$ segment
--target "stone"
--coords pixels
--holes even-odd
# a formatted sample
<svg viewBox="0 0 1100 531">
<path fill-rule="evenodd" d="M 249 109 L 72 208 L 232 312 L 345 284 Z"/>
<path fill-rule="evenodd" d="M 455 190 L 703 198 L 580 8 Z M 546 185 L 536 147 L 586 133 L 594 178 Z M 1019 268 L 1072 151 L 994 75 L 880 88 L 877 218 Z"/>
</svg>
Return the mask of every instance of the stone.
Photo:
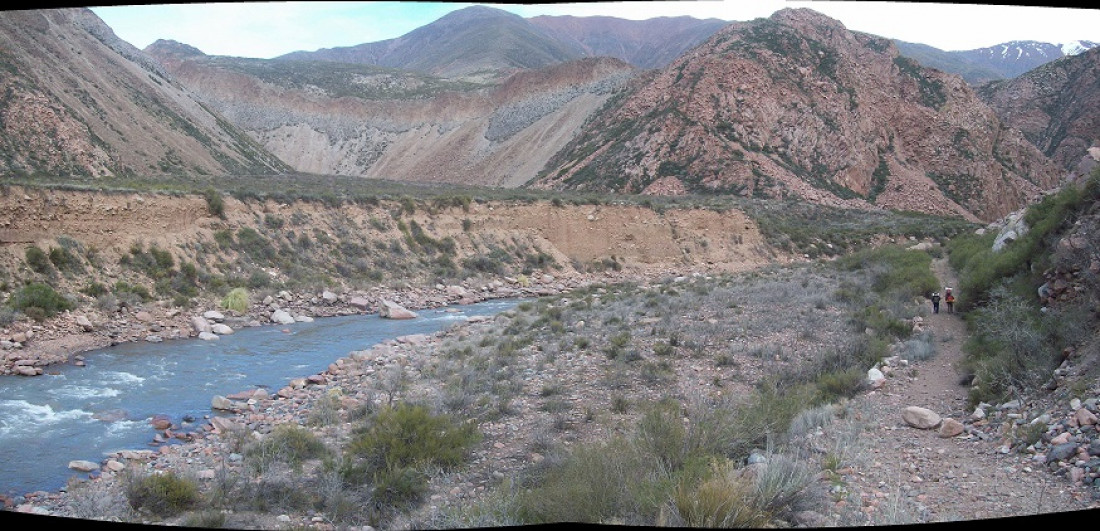
<svg viewBox="0 0 1100 531">
<path fill-rule="evenodd" d="M 224 321 L 225 317 L 222 313 L 217 311 L 212 310 L 204 312 L 203 316 L 206 320 L 219 323 Z"/>
<path fill-rule="evenodd" d="M 233 334 L 234 330 L 229 326 L 221 323 L 218 323 L 211 326 L 212 333 L 219 335 L 226 335 Z"/>
<path fill-rule="evenodd" d="M 192 316 L 191 321 L 191 325 L 195 332 L 200 334 L 204 332 L 211 332 L 211 325 L 204 317 L 200 316 Z"/>
<path fill-rule="evenodd" d="M 867 381 L 869 385 L 873 388 L 878 388 L 882 386 L 885 382 L 885 376 L 882 371 L 877 368 L 870 368 L 867 373 Z"/>
<path fill-rule="evenodd" d="M 150 422 L 154 429 L 159 430 L 165 430 L 170 428 L 172 424 L 171 419 L 167 416 L 162 414 L 158 414 L 153 416 Z"/>
<path fill-rule="evenodd" d="M 1081 408 L 1074 413 L 1075 420 L 1079 426 L 1089 426 L 1098 424 L 1098 419 L 1096 415 L 1087 409 Z"/>
<path fill-rule="evenodd" d="M 349 300 L 348 304 L 360 310 L 367 310 L 370 306 L 370 302 L 367 298 L 359 296 L 354 296 Z"/>
<path fill-rule="evenodd" d="M 76 317 L 76 324 L 81 327 L 84 332 L 90 332 L 94 330 L 94 326 L 90 320 L 84 315 L 80 315 Z"/>
<path fill-rule="evenodd" d="M 93 462 L 85 460 L 73 460 L 68 463 L 68 468 L 82 472 L 91 472 L 99 469 L 100 467 L 98 463 Z"/>
<path fill-rule="evenodd" d="M 931 429 L 937 427 L 941 422 L 941 417 L 936 413 L 928 409 L 916 406 L 909 406 L 902 410 L 902 418 L 909 426 L 920 429 Z"/>
<path fill-rule="evenodd" d="M 1076 454 L 1076 443 L 1069 442 L 1054 446 L 1047 454 L 1046 462 L 1048 463 L 1065 460 Z"/>
<path fill-rule="evenodd" d="M 233 410 L 234 408 L 232 401 L 224 396 L 217 395 L 212 398 L 211 403 L 211 408 L 219 410 Z"/>
<path fill-rule="evenodd" d="M 322 294 L 322 300 L 327 304 L 332 304 L 334 303 L 339 299 L 336 293 L 326 290 Z"/>
<path fill-rule="evenodd" d="M 207 332 L 205 331 L 198 334 L 199 339 L 208 341 L 213 340 L 218 340 L 219 336 L 212 332 Z"/>
<path fill-rule="evenodd" d="M 133 317 L 140 322 L 144 323 L 148 323 L 154 320 L 153 315 L 146 311 L 138 311 Z"/>
<path fill-rule="evenodd" d="M 272 313 L 271 320 L 274 322 L 280 324 L 293 324 L 295 321 L 294 317 L 284 310 L 279 309 Z"/>
<path fill-rule="evenodd" d="M 965 431 L 965 427 L 962 423 L 950 418 L 944 418 L 939 429 L 939 436 L 945 438 L 955 437 L 961 434 Z"/>
<path fill-rule="evenodd" d="M 379 312 L 379 315 L 384 318 L 395 319 L 413 319 L 419 316 L 416 313 L 406 309 L 400 305 L 384 299 L 381 299 L 382 306 Z"/>
</svg>

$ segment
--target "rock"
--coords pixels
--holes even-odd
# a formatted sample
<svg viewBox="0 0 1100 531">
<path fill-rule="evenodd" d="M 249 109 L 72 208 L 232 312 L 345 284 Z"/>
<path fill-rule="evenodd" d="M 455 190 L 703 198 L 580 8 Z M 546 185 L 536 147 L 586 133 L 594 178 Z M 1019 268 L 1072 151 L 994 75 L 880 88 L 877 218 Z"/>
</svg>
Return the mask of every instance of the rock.
<svg viewBox="0 0 1100 531">
<path fill-rule="evenodd" d="M 965 427 L 962 423 L 950 418 L 944 418 L 939 429 L 939 436 L 945 438 L 955 437 L 961 434 L 965 431 Z"/>
<path fill-rule="evenodd" d="M 294 317 L 287 312 L 281 309 L 276 311 L 272 314 L 271 319 L 272 321 L 279 324 L 293 324 L 295 321 Z"/>
<path fill-rule="evenodd" d="M 908 406 L 902 412 L 902 418 L 907 424 L 915 428 L 922 429 L 931 429 L 937 427 L 941 422 L 941 417 L 933 411 L 925 408 L 914 406 Z"/>
<path fill-rule="evenodd" d="M 408 310 L 401 306 L 385 299 L 381 299 L 382 306 L 379 312 L 379 315 L 384 318 L 395 319 L 412 319 L 418 317 L 416 313 Z"/>
<path fill-rule="evenodd" d="M 138 311 L 133 317 L 140 322 L 144 323 L 148 323 L 154 320 L 153 315 L 146 311 Z"/>
<path fill-rule="evenodd" d="M 212 332 L 202 332 L 197 336 L 202 340 L 218 340 L 219 336 Z"/>
<path fill-rule="evenodd" d="M 234 330 L 229 326 L 224 324 L 219 323 L 211 326 L 212 333 L 219 335 L 226 335 L 233 334 Z"/>
<path fill-rule="evenodd" d="M 867 381 L 869 385 L 873 388 L 878 388 L 885 384 L 885 376 L 882 371 L 877 368 L 870 368 L 867 373 Z"/>
<path fill-rule="evenodd" d="M 93 462 L 85 460 L 73 460 L 68 463 L 68 468 L 82 472 L 91 472 L 99 469 L 100 467 L 98 463 Z"/>
<path fill-rule="evenodd" d="M 223 314 L 217 311 L 212 310 L 204 312 L 203 316 L 206 320 L 221 323 L 225 318 Z"/>
<path fill-rule="evenodd" d="M 91 322 L 87 317 L 83 315 L 76 316 L 76 324 L 81 327 L 84 332 L 90 332 L 94 330 L 94 326 Z"/>
<path fill-rule="evenodd" d="M 360 310 L 367 310 L 370 306 L 369 300 L 364 297 L 359 296 L 355 296 L 350 299 L 348 304 Z"/>
<path fill-rule="evenodd" d="M 219 395 L 217 395 L 212 398 L 211 403 L 211 408 L 218 410 L 224 410 L 228 411 L 234 409 L 234 405 L 232 401 L 226 397 Z"/>
<path fill-rule="evenodd" d="M 161 414 L 157 414 L 151 418 L 150 423 L 154 429 L 159 430 L 165 430 L 170 428 L 172 424 L 171 419 L 166 415 Z"/>
<path fill-rule="evenodd" d="M 302 315 L 297 315 L 299 316 L 295 316 L 295 322 L 312 322 L 315 320 L 311 317 Z"/>
<path fill-rule="evenodd" d="M 195 332 L 200 334 L 204 332 L 211 332 L 211 325 L 204 317 L 200 316 L 191 316 L 191 325 Z"/>
<path fill-rule="evenodd" d="M 1056 445 L 1048 452 L 1046 459 L 1047 463 L 1066 460 L 1076 453 L 1076 443 L 1068 442 L 1067 443 Z"/>
<path fill-rule="evenodd" d="M 324 290 L 322 294 L 322 300 L 327 304 L 332 304 L 337 302 L 338 298 L 337 294 L 328 290 Z"/>
<path fill-rule="evenodd" d="M 1074 418 L 1079 426 L 1088 426 L 1095 425 L 1099 422 L 1097 416 L 1087 409 L 1081 408 L 1074 413 Z"/>
</svg>

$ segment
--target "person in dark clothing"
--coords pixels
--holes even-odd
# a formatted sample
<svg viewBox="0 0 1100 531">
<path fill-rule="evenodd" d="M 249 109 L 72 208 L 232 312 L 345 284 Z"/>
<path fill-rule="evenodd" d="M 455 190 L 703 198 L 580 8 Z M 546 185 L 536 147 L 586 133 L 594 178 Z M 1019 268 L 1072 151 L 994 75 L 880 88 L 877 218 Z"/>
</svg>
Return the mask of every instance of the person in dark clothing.
<svg viewBox="0 0 1100 531">
<path fill-rule="evenodd" d="M 938 314 L 940 305 L 941 298 L 940 293 L 936 292 L 931 295 L 932 306 L 934 314 Z"/>
<path fill-rule="evenodd" d="M 948 313 L 953 313 L 953 306 L 955 301 L 955 297 L 952 292 L 951 288 L 946 288 L 944 297 L 944 301 L 947 305 L 947 309 Z"/>
</svg>

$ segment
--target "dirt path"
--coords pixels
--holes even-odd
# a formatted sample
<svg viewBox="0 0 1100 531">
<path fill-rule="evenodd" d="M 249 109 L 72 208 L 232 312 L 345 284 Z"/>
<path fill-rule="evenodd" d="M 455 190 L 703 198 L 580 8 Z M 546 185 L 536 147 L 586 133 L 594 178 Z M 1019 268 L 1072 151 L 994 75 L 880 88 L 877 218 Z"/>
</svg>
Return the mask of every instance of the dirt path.
<svg viewBox="0 0 1100 531">
<path fill-rule="evenodd" d="M 1075 511 L 1097 506 L 1085 492 L 1051 473 L 1045 464 L 1032 460 L 1030 455 L 1004 451 L 1005 440 L 999 434 L 999 427 L 987 420 L 975 421 L 967 402 L 968 387 L 960 384 L 959 362 L 963 359 L 962 347 L 968 335 L 961 314 L 949 314 L 941 303 L 941 312 L 933 315 L 930 302 L 924 320 L 926 330 L 932 331 L 936 352 L 933 358 L 896 370 L 883 388 L 858 398 L 852 405 L 856 412 L 848 426 L 852 431 L 840 470 L 843 485 L 833 499 L 838 499 L 833 516 L 842 525 L 870 524 L 879 525 L 969 520 Z M 965 424 L 968 431 L 956 437 L 942 438 L 936 430 L 920 430 L 907 426 L 900 415 L 907 406 L 920 406 Z M 955 286 L 957 280 L 943 258 L 932 263 L 941 286 Z"/>
</svg>

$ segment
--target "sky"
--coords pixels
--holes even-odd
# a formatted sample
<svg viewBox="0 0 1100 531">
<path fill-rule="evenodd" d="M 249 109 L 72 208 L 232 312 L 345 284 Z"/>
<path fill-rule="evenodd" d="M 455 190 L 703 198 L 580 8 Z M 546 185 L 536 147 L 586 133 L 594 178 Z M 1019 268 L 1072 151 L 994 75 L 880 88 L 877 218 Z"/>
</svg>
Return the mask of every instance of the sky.
<svg viewBox="0 0 1100 531">
<path fill-rule="evenodd" d="M 784 7 L 813 9 L 842 22 L 848 29 L 909 42 L 926 44 L 944 50 L 972 50 L 1015 40 L 1032 40 L 1057 44 L 1078 40 L 1100 41 L 1100 9 L 987 4 L 826 0 L 684 0 L 680 1 L 648 1 L 527 4 L 481 4 L 510 11 L 526 18 L 539 15 L 610 16 L 637 20 L 661 16 L 686 16 L 742 21 L 765 17 Z M 468 3 L 396 2 L 307 2 L 250 2 L 114 5 L 99 7 L 86 3 L 119 37 L 142 49 L 158 39 L 169 39 L 193 46 L 207 54 L 268 59 L 294 51 L 313 51 L 324 48 L 348 46 L 394 38 L 432 22 L 452 11 L 475 4 Z"/>
</svg>

